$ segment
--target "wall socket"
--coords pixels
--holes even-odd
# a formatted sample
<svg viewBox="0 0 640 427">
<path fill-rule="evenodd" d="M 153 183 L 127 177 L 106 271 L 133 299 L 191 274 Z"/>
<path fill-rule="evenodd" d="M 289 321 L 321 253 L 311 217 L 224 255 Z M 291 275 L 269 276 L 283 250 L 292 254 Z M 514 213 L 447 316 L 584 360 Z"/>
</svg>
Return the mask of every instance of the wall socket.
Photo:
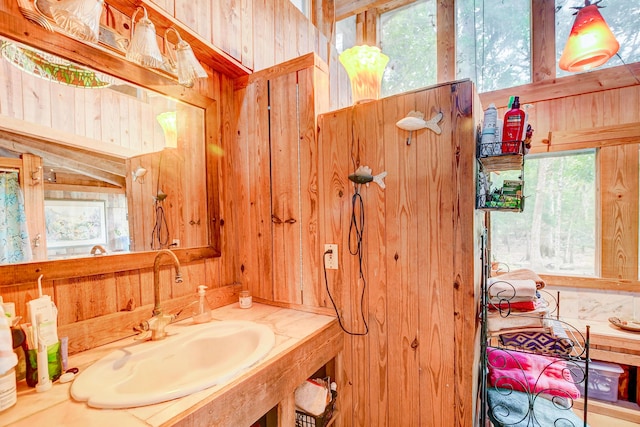
<svg viewBox="0 0 640 427">
<path fill-rule="evenodd" d="M 325 269 L 329 269 L 338 270 L 338 244 L 325 244 L 324 249 L 325 254 L 329 250 L 331 250 L 331 253 L 324 255 Z"/>
</svg>

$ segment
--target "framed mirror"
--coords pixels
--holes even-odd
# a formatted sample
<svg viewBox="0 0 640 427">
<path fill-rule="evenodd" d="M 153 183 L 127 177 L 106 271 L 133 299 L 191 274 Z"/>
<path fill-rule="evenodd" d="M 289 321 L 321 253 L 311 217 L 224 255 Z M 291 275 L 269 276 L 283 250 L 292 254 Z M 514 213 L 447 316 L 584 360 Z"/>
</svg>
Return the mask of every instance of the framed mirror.
<svg viewBox="0 0 640 427">
<path fill-rule="evenodd" d="M 140 268 L 153 259 L 155 249 L 172 248 L 182 259 L 193 260 L 219 255 L 219 237 L 217 172 L 220 150 L 214 142 L 216 133 L 216 102 L 149 72 L 145 87 L 31 46 L 1 34 L 0 43 L 0 81 L 6 82 L 0 89 L 0 171 L 17 169 L 24 194 L 31 255 L 22 262 L 0 265 L 0 285 L 35 280 L 42 273 L 49 279 L 99 274 L 133 266 Z M 101 62 L 99 51 L 97 61 L 107 67 L 114 59 L 107 54 Z M 122 64 L 125 71 L 133 66 L 134 75 L 146 75 L 133 65 Z M 79 256 L 83 258 L 81 269 L 77 268 Z"/>
</svg>

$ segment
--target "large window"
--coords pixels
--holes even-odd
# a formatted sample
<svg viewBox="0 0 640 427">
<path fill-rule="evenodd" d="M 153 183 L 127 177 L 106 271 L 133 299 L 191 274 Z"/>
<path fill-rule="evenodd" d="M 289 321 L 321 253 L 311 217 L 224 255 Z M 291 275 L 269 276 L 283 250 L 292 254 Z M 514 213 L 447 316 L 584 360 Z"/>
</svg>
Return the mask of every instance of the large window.
<svg viewBox="0 0 640 427">
<path fill-rule="evenodd" d="M 460 0 L 456 2 L 456 23 L 457 33 L 456 38 L 457 78 L 469 78 L 475 82 L 479 92 L 485 92 L 531 83 L 531 0 L 496 1 Z"/>
<path fill-rule="evenodd" d="M 640 22 L 640 3 L 636 0 L 604 0 L 600 5 L 599 11 L 611 29 L 620 45 L 619 54 L 623 61 L 627 64 L 640 61 L 640 31 L 638 31 L 638 22 Z M 556 64 L 558 63 L 575 19 L 573 7 L 584 6 L 584 0 L 556 0 Z M 623 63 L 618 56 L 614 56 L 598 69 L 622 65 Z M 557 68 L 557 77 L 574 74 Z"/>
<path fill-rule="evenodd" d="M 349 17 L 342 20 L 336 22 L 335 35 L 335 45 L 338 53 L 342 53 L 345 50 L 356 45 L 356 16 L 354 15 Z"/>
<path fill-rule="evenodd" d="M 596 276 L 596 207 L 595 150 L 576 152 L 568 152 L 553 156 L 527 156 L 525 163 L 524 180 L 524 209 L 523 213 L 503 212 L 490 212 L 492 260 L 506 264 L 510 269 L 529 268 L 540 273 L 591 276 Z M 502 171 L 497 180 L 519 178 Z M 494 185 L 501 185 L 492 179 Z"/>
<path fill-rule="evenodd" d="M 435 84 L 437 79 L 436 4 L 436 0 L 419 0 L 405 7 L 399 8 L 382 14 L 380 18 L 380 46 L 382 50 L 390 59 L 383 77 L 382 88 L 382 96 L 388 96 Z"/>
</svg>

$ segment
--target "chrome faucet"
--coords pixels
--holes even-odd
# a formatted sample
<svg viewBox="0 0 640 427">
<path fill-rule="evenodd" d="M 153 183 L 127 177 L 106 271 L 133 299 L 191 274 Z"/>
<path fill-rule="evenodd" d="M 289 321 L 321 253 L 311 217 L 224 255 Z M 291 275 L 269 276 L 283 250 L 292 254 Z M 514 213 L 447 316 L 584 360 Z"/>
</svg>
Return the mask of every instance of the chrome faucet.
<svg viewBox="0 0 640 427">
<path fill-rule="evenodd" d="M 164 314 L 161 309 L 160 304 L 160 282 L 159 273 L 162 257 L 169 257 L 173 263 L 176 271 L 175 278 L 175 283 L 182 283 L 182 278 L 179 260 L 173 252 L 167 249 L 163 249 L 158 251 L 155 257 L 153 270 L 154 282 L 154 303 L 153 316 L 150 320 L 143 322 L 133 330 L 140 331 L 151 331 L 151 340 L 158 340 L 163 339 L 166 335 L 165 329 L 176 317 L 176 315 Z"/>
</svg>

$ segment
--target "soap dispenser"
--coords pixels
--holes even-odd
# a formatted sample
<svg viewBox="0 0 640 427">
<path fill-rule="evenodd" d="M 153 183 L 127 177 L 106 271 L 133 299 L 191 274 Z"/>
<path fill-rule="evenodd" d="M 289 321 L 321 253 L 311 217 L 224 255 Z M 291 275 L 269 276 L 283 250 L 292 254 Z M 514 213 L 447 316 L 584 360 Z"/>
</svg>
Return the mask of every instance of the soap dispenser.
<svg viewBox="0 0 640 427">
<path fill-rule="evenodd" d="M 201 323 L 205 323 L 210 321 L 212 317 L 210 308 L 208 303 L 206 299 L 206 292 L 207 286 L 201 284 L 198 288 L 198 295 L 199 297 L 197 307 L 194 311 L 193 318 L 194 323 L 198 324 Z"/>
</svg>

